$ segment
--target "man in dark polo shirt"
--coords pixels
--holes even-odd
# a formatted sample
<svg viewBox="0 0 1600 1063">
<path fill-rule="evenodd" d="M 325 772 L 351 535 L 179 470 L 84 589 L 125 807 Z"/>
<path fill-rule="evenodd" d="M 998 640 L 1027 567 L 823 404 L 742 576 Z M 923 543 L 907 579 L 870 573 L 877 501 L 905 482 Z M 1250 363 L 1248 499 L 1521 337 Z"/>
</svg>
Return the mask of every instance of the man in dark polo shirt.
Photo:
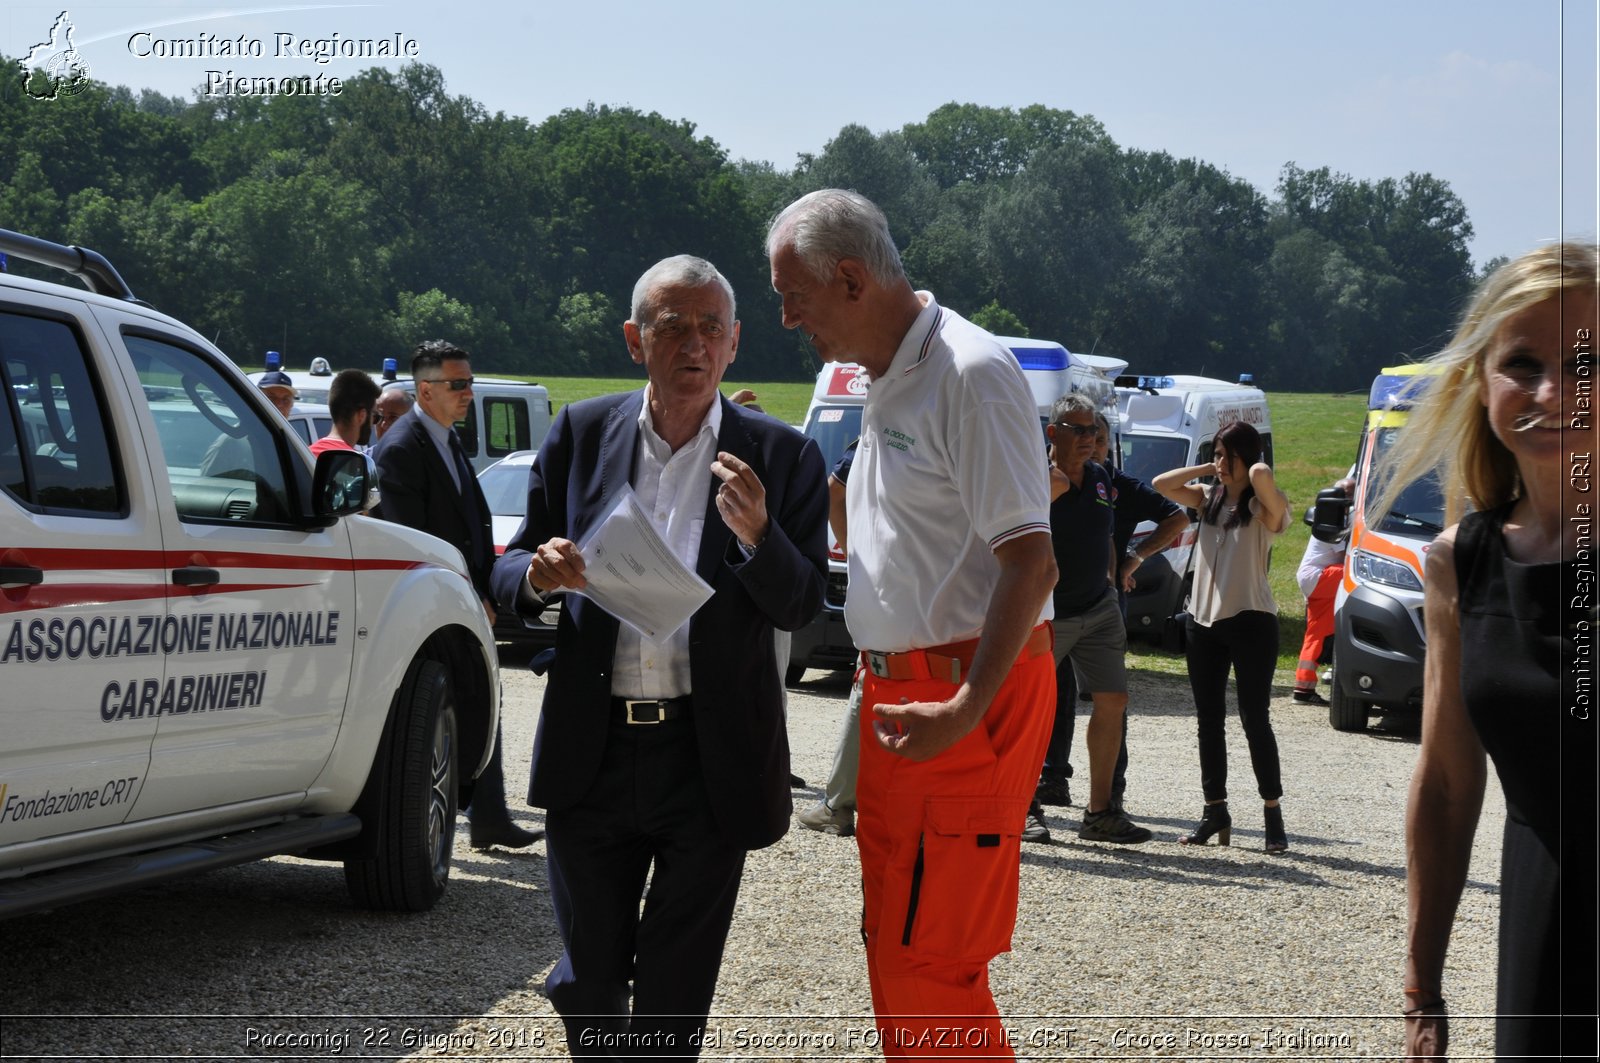
<svg viewBox="0 0 1600 1063">
<path fill-rule="evenodd" d="M 1111 801 L 1111 782 L 1123 735 L 1123 719 L 1128 699 L 1125 662 L 1126 633 L 1117 591 L 1120 568 L 1113 544 L 1114 510 L 1110 472 L 1093 460 L 1097 413 L 1090 399 L 1071 393 L 1056 400 L 1047 430 L 1052 446 L 1050 526 L 1059 575 L 1054 591 L 1055 654 L 1058 672 L 1057 721 L 1047 753 L 1041 787 L 1065 779 L 1075 716 L 1071 684 L 1060 680 L 1064 669 L 1073 669 L 1094 702 L 1086 737 L 1090 764 L 1090 785 L 1079 839 L 1132 845 L 1149 840 L 1152 832 L 1131 822 Z M 1043 818 L 1030 813 L 1029 838 L 1038 841 Z"/>
</svg>

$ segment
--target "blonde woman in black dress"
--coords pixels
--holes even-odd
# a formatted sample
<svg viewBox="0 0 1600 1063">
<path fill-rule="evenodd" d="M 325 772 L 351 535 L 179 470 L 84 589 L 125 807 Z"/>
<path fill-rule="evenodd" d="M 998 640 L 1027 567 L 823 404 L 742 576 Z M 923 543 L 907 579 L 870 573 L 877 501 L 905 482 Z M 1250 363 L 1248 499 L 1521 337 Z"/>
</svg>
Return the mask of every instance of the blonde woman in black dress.
<svg viewBox="0 0 1600 1063">
<path fill-rule="evenodd" d="M 1408 947 L 1405 974 L 1406 1056 L 1443 1057 L 1449 1046 L 1442 971 L 1452 923 L 1464 884 L 1491 759 L 1504 792 L 1507 813 L 1502 860 L 1496 1047 L 1498 1057 L 1595 1058 L 1595 817 L 1596 721 L 1574 712 L 1582 705 L 1570 656 L 1582 631 L 1594 638 L 1593 600 L 1576 601 L 1583 516 L 1592 530 L 1592 493 L 1565 497 L 1573 455 L 1593 454 L 1593 420 L 1575 403 L 1584 379 L 1593 383 L 1597 274 L 1595 245 L 1569 243 L 1540 248 L 1500 268 L 1479 290 L 1410 418 L 1379 506 L 1385 509 L 1407 483 L 1435 471 L 1443 484 L 1448 526 L 1429 551 L 1425 571 L 1427 644 L 1421 750 L 1411 786 L 1407 818 Z"/>
</svg>

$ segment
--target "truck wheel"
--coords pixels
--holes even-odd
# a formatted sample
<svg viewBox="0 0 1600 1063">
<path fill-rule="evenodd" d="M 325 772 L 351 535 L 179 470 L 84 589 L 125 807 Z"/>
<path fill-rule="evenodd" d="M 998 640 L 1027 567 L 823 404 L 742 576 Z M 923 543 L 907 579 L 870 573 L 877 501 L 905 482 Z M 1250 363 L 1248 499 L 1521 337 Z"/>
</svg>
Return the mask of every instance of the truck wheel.
<svg viewBox="0 0 1600 1063">
<path fill-rule="evenodd" d="M 345 861 L 347 888 L 358 907 L 378 910 L 425 911 L 432 907 L 446 889 L 453 847 L 457 809 L 457 717 L 454 691 L 445 665 L 431 659 L 413 662 L 398 697 L 392 726 L 380 749 L 385 782 L 378 820 L 367 827 L 377 834 L 377 856 Z"/>
<path fill-rule="evenodd" d="M 1366 702 L 1347 696 L 1344 692 L 1338 667 L 1337 654 L 1335 649 L 1332 667 L 1329 702 L 1329 721 L 1334 730 L 1345 732 L 1360 732 L 1366 729 L 1368 721 L 1368 707 Z"/>
</svg>

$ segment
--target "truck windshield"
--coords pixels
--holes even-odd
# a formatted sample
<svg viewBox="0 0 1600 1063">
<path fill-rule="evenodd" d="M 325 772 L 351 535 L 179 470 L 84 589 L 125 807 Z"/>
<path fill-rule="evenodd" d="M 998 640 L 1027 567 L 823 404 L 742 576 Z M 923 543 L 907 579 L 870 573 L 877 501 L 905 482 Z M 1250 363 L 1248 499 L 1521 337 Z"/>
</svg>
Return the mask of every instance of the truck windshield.
<svg viewBox="0 0 1600 1063">
<path fill-rule="evenodd" d="M 1385 533 L 1434 536 L 1443 530 L 1444 506 L 1441 487 L 1435 475 L 1431 474 L 1407 486 L 1397 498 L 1391 509 L 1376 530 Z M 1374 435 L 1371 469 L 1380 472 L 1384 460 L 1398 438 L 1401 427 L 1379 428 Z M 1374 478 L 1373 489 L 1366 493 L 1369 523 L 1375 515 L 1375 502 L 1381 493 L 1381 486 Z"/>
<path fill-rule="evenodd" d="M 1120 436 L 1121 467 L 1125 474 L 1149 484 L 1157 475 L 1186 465 L 1188 441 L 1177 437 L 1124 434 Z"/>
<path fill-rule="evenodd" d="M 816 442 L 823 456 L 825 468 L 831 472 L 848 445 L 859 437 L 862 423 L 862 407 L 854 405 L 842 406 L 822 406 L 813 410 L 805 428 L 805 434 Z"/>
</svg>

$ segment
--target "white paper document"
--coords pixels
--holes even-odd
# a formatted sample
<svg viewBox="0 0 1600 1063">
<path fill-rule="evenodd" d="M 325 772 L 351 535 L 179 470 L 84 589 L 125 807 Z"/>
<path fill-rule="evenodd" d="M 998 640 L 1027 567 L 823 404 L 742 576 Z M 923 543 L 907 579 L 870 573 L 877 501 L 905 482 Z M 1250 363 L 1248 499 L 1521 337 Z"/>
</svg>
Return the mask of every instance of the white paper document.
<svg viewBox="0 0 1600 1063">
<path fill-rule="evenodd" d="M 585 563 L 586 588 L 581 593 L 652 642 L 662 642 L 683 625 L 712 594 L 714 589 L 673 554 L 642 510 L 630 485 L 624 487 L 609 512 L 578 546 Z"/>
</svg>

